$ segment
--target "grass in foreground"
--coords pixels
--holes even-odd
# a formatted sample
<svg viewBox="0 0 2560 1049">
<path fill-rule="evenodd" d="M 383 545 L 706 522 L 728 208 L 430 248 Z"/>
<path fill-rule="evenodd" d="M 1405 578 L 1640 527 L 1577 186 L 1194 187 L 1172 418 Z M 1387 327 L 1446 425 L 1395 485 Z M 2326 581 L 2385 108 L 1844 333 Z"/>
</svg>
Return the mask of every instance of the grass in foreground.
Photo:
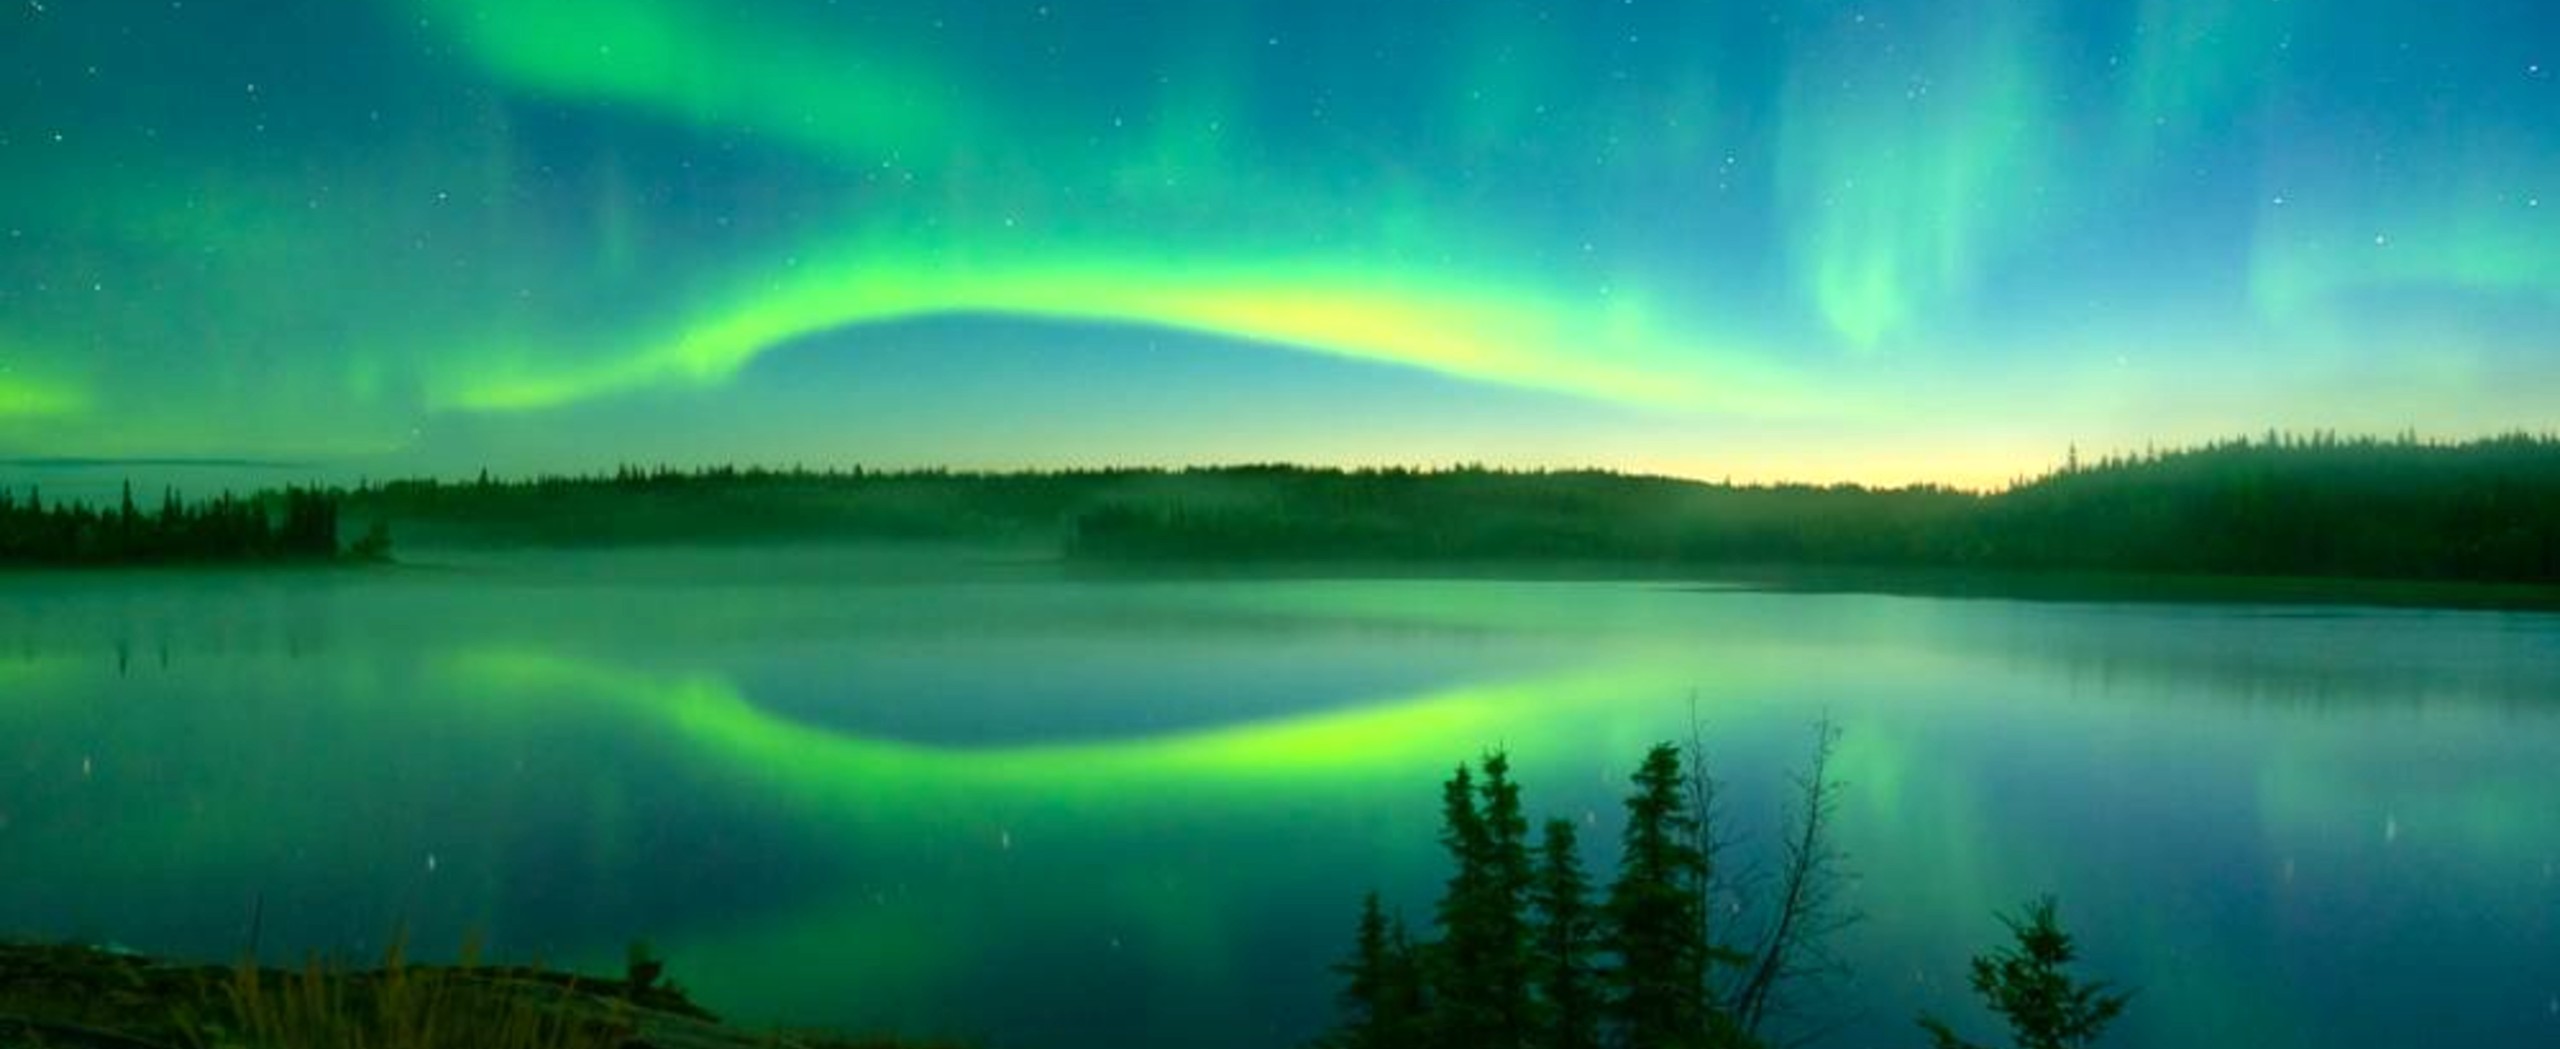
<svg viewBox="0 0 2560 1049">
<path fill-rule="evenodd" d="M 395 946 L 377 971 L 357 972 L 313 960 L 296 972 L 277 973 L 246 963 L 236 966 L 218 1001 L 221 1008 L 189 1032 L 198 1045 L 263 1049 L 617 1049 L 637 1033 L 628 1003 L 585 995 L 574 979 L 551 985 L 483 973 L 470 957 L 454 968 L 416 968 L 407 964 L 402 948 Z"/>
<path fill-rule="evenodd" d="M 752 1032 L 724 1025 L 637 962 L 623 978 L 581 976 L 539 968 L 482 966 L 469 953 L 458 965 L 415 965 L 397 947 L 372 969 L 316 960 L 290 971 L 244 963 L 230 967 L 180 964 L 82 946 L 0 944 L 0 1047 L 42 1046 L 48 1049 L 766 1049 L 962 1049 L 959 1043 L 792 1032 Z"/>
</svg>

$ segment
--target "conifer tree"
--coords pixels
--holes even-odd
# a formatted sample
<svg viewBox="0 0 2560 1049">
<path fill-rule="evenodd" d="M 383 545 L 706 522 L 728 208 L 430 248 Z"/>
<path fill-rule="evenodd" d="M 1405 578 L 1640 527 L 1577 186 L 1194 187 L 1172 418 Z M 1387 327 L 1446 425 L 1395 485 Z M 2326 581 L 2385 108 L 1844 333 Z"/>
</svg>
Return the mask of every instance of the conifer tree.
<svg viewBox="0 0 2560 1049">
<path fill-rule="evenodd" d="M 1352 954 L 1333 969 L 1345 979 L 1340 1001 L 1344 1016 L 1343 1024 L 1323 1042 L 1332 1049 L 1418 1049 L 1422 1016 L 1422 1000 L 1411 947 L 1400 920 L 1389 919 L 1376 892 L 1366 895 Z"/>
<path fill-rule="evenodd" d="M 2071 1049 L 2091 1045 L 2123 1010 L 2130 999 L 2110 992 L 2107 983 L 2078 981 L 2063 970 L 2078 958 L 2073 938 L 2059 926 L 2056 901 L 2049 896 L 2031 903 L 2016 917 L 2002 917 L 2018 945 L 1973 958 L 1971 985 L 2009 1023 L 2017 1049 Z M 1957 1036 L 1944 1022 L 1924 1016 L 1919 1023 L 1931 1034 L 1936 1049 L 1983 1049 Z"/>
<path fill-rule="evenodd" d="M 1440 938 L 1428 951 L 1428 982 L 1431 988 L 1431 1036 L 1437 1046 L 1462 1046 L 1486 1035 L 1491 1022 L 1480 1012 L 1480 954 L 1472 908 L 1481 897 L 1483 874 L 1479 860 L 1485 851 L 1483 822 L 1476 806 L 1473 770 L 1461 762 L 1443 784 L 1441 843 L 1451 862 L 1452 870 L 1434 910 Z"/>
<path fill-rule="evenodd" d="M 1454 869 L 1439 903 L 1439 944 L 1431 971 L 1431 1014 L 1439 1045 L 1484 1049 L 1521 1044 L 1526 1007 L 1526 939 L 1521 928 L 1519 884 L 1509 876 L 1495 830 L 1481 801 L 1474 770 L 1461 764 L 1441 787 L 1441 847 L 1447 847 Z M 1508 779 L 1508 762 L 1488 762 L 1483 799 L 1508 796 L 1509 819 L 1518 819 L 1518 793 Z"/>
<path fill-rule="evenodd" d="M 1412 940 L 1401 914 L 1390 918 L 1388 946 L 1380 982 L 1379 1044 L 1390 1049 L 1419 1049 L 1426 1046 L 1429 1034 L 1430 1002 L 1419 948 Z"/>
<path fill-rule="evenodd" d="M 1607 1012 L 1625 1049 L 1685 1049 L 1722 1043 L 1706 993 L 1705 972 L 1710 953 L 1704 931 L 1702 885 L 1704 860 L 1696 846 L 1679 747 L 1665 742 L 1651 749 L 1633 780 L 1636 790 L 1628 797 L 1620 868 L 1607 902 L 1604 941 L 1618 963 L 1608 973 Z"/>
<path fill-rule="evenodd" d="M 1545 1017 L 1540 1042 L 1544 1049 L 1598 1049 L 1600 996 L 1595 965 L 1596 925 L 1590 902 L 1588 882 L 1580 864 L 1576 829 L 1568 819 L 1551 819 L 1544 825 L 1538 867 L 1530 896 L 1539 918 L 1534 937 L 1532 972 Z"/>
<path fill-rule="evenodd" d="M 1483 898 L 1478 909 L 1484 950 L 1484 998 L 1499 1037 L 1485 1045 L 1524 1045 L 1538 1025 L 1532 998 L 1531 939 L 1526 913 L 1534 875 L 1527 840 L 1528 828 L 1518 784 L 1511 779 L 1507 754 L 1498 750 L 1484 756 L 1480 789 L 1484 855 L 1481 860 Z"/>
</svg>

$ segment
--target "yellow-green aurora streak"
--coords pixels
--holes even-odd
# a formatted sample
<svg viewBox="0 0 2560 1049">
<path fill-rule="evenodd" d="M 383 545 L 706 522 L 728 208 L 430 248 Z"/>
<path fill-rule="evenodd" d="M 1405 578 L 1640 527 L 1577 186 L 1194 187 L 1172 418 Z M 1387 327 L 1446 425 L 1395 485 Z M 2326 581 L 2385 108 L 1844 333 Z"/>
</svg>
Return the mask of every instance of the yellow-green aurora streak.
<svg viewBox="0 0 2560 1049">
<path fill-rule="evenodd" d="M 2060 448 L 2383 420 L 2437 434 L 2551 425 L 2554 207 L 2560 76 L 2542 6 L 2502 2 L 2415 13 L 2372 1 L 1874 3 L 1381 5 L 1353 0 L 979 4 L 945 0 L 391 0 L 250 10 L 198 5 L 19 5 L 0 14 L 0 161 L 0 456 L 287 457 L 332 474 L 578 468 L 624 455 L 680 461 L 970 458 L 995 466 L 1162 453 L 1354 461 L 1449 457 L 1828 480 L 1993 482 L 2042 467 Z M 772 351 L 833 330 L 928 318 L 875 341 L 883 371 Z M 955 419 L 996 410 L 1037 429 L 1038 454 L 974 447 Z M 1394 398 L 1354 427 L 1267 395 L 1278 376 L 1312 398 Z M 1388 366 L 1357 367 L 1237 351 L 1237 341 Z M 1166 398 L 1142 412 L 1112 398 L 1162 377 Z M 1235 418 L 1210 450 L 1196 419 Z M 2375 376 L 2444 375 L 2422 389 Z M 818 413 L 816 382 L 844 388 Z"/>
<path fill-rule="evenodd" d="M 464 376 L 438 393 L 437 407 L 475 411 L 527 411 L 667 382 L 718 383 L 770 349 L 837 327 L 947 314 L 998 314 L 1046 319 L 1164 326 L 1421 367 L 1449 374 L 1645 404 L 1764 412 L 1800 409 L 1805 397 L 1791 381 L 1748 355 L 1679 344 L 1633 301 L 1570 308 L 1545 300 L 1535 289 L 1468 285 L 1413 273 L 1371 272 L 1351 263 L 1206 265 L 1130 252 L 986 263 L 896 251 L 853 251 L 840 260 L 802 264 L 681 325 L 676 334 L 617 353 L 554 356 L 530 345 L 492 355 L 515 364 Z"/>
</svg>

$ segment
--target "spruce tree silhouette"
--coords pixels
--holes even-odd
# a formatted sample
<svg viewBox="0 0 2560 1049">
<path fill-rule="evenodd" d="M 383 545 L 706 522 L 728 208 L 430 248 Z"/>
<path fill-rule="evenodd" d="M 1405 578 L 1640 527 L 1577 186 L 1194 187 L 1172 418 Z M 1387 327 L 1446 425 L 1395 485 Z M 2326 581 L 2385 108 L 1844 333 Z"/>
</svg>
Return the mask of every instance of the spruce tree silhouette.
<svg viewBox="0 0 2560 1049">
<path fill-rule="evenodd" d="M 1666 742 L 1652 747 L 1633 779 L 1636 789 L 1625 802 L 1627 813 L 1619 871 L 1607 900 L 1604 942 L 1618 963 L 1608 971 L 1606 1011 L 1627 1049 L 1673 1049 L 1718 1044 L 1704 987 L 1709 952 L 1699 891 L 1706 864 L 1695 843 L 1694 819 L 1689 812 L 1680 749 Z"/>
<path fill-rule="evenodd" d="M 1332 1049 L 1419 1049 L 1423 1032 L 1423 999 L 1413 951 L 1400 920 L 1388 918 L 1375 891 L 1366 895 L 1352 954 L 1333 968 L 1345 981 L 1339 1000 L 1345 1018 L 1340 1027 L 1321 1043 Z"/>
<path fill-rule="evenodd" d="M 1547 1049 L 1596 1049 L 1600 1046 L 1596 919 L 1589 898 L 1589 884 L 1580 864 L 1576 827 L 1567 819 L 1551 819 L 1544 825 L 1531 897 L 1537 916 L 1532 963 L 1535 987 L 1545 1011 L 1540 1045 Z"/>
<path fill-rule="evenodd" d="M 2064 971 L 2078 958 L 2073 938 L 2059 926 L 2056 901 L 2050 896 L 2029 903 L 2017 917 L 2002 916 L 2017 944 L 1972 959 L 1971 984 L 1996 1013 L 2008 1020 L 2016 1049 L 2071 1049 L 2091 1045 L 2124 1010 L 2130 997 L 2110 993 L 2107 983 L 2078 981 Z M 1925 1015 L 1919 1023 L 1929 1032 L 1937 1049 L 1986 1049 L 1956 1035 L 1946 1023 Z"/>
</svg>

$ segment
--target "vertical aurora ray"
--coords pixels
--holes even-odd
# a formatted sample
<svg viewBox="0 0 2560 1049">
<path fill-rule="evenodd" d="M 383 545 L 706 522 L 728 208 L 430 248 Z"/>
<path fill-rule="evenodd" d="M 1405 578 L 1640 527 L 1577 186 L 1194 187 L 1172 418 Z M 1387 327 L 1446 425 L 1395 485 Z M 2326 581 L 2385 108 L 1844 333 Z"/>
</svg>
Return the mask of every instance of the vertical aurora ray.
<svg viewBox="0 0 2560 1049">
<path fill-rule="evenodd" d="M 2148 159 L 2151 152 L 2226 128 L 2258 96 L 2283 78 L 2277 75 L 2291 50 L 2291 28 L 2298 5 L 2252 0 L 2142 0 L 2131 42 L 2120 136 L 2137 161 Z"/>
<path fill-rule="evenodd" d="M 2003 7 L 1970 17 L 1835 12 L 1826 17 L 1808 56 L 1795 63 L 1785 91 L 1778 160 L 1790 255 L 1806 298 L 1830 330 L 1851 346 L 1870 350 L 1886 340 L 1945 326 L 1974 290 L 1988 254 L 2015 246 L 2039 215 L 2055 148 L 2032 8 Z"/>
</svg>

